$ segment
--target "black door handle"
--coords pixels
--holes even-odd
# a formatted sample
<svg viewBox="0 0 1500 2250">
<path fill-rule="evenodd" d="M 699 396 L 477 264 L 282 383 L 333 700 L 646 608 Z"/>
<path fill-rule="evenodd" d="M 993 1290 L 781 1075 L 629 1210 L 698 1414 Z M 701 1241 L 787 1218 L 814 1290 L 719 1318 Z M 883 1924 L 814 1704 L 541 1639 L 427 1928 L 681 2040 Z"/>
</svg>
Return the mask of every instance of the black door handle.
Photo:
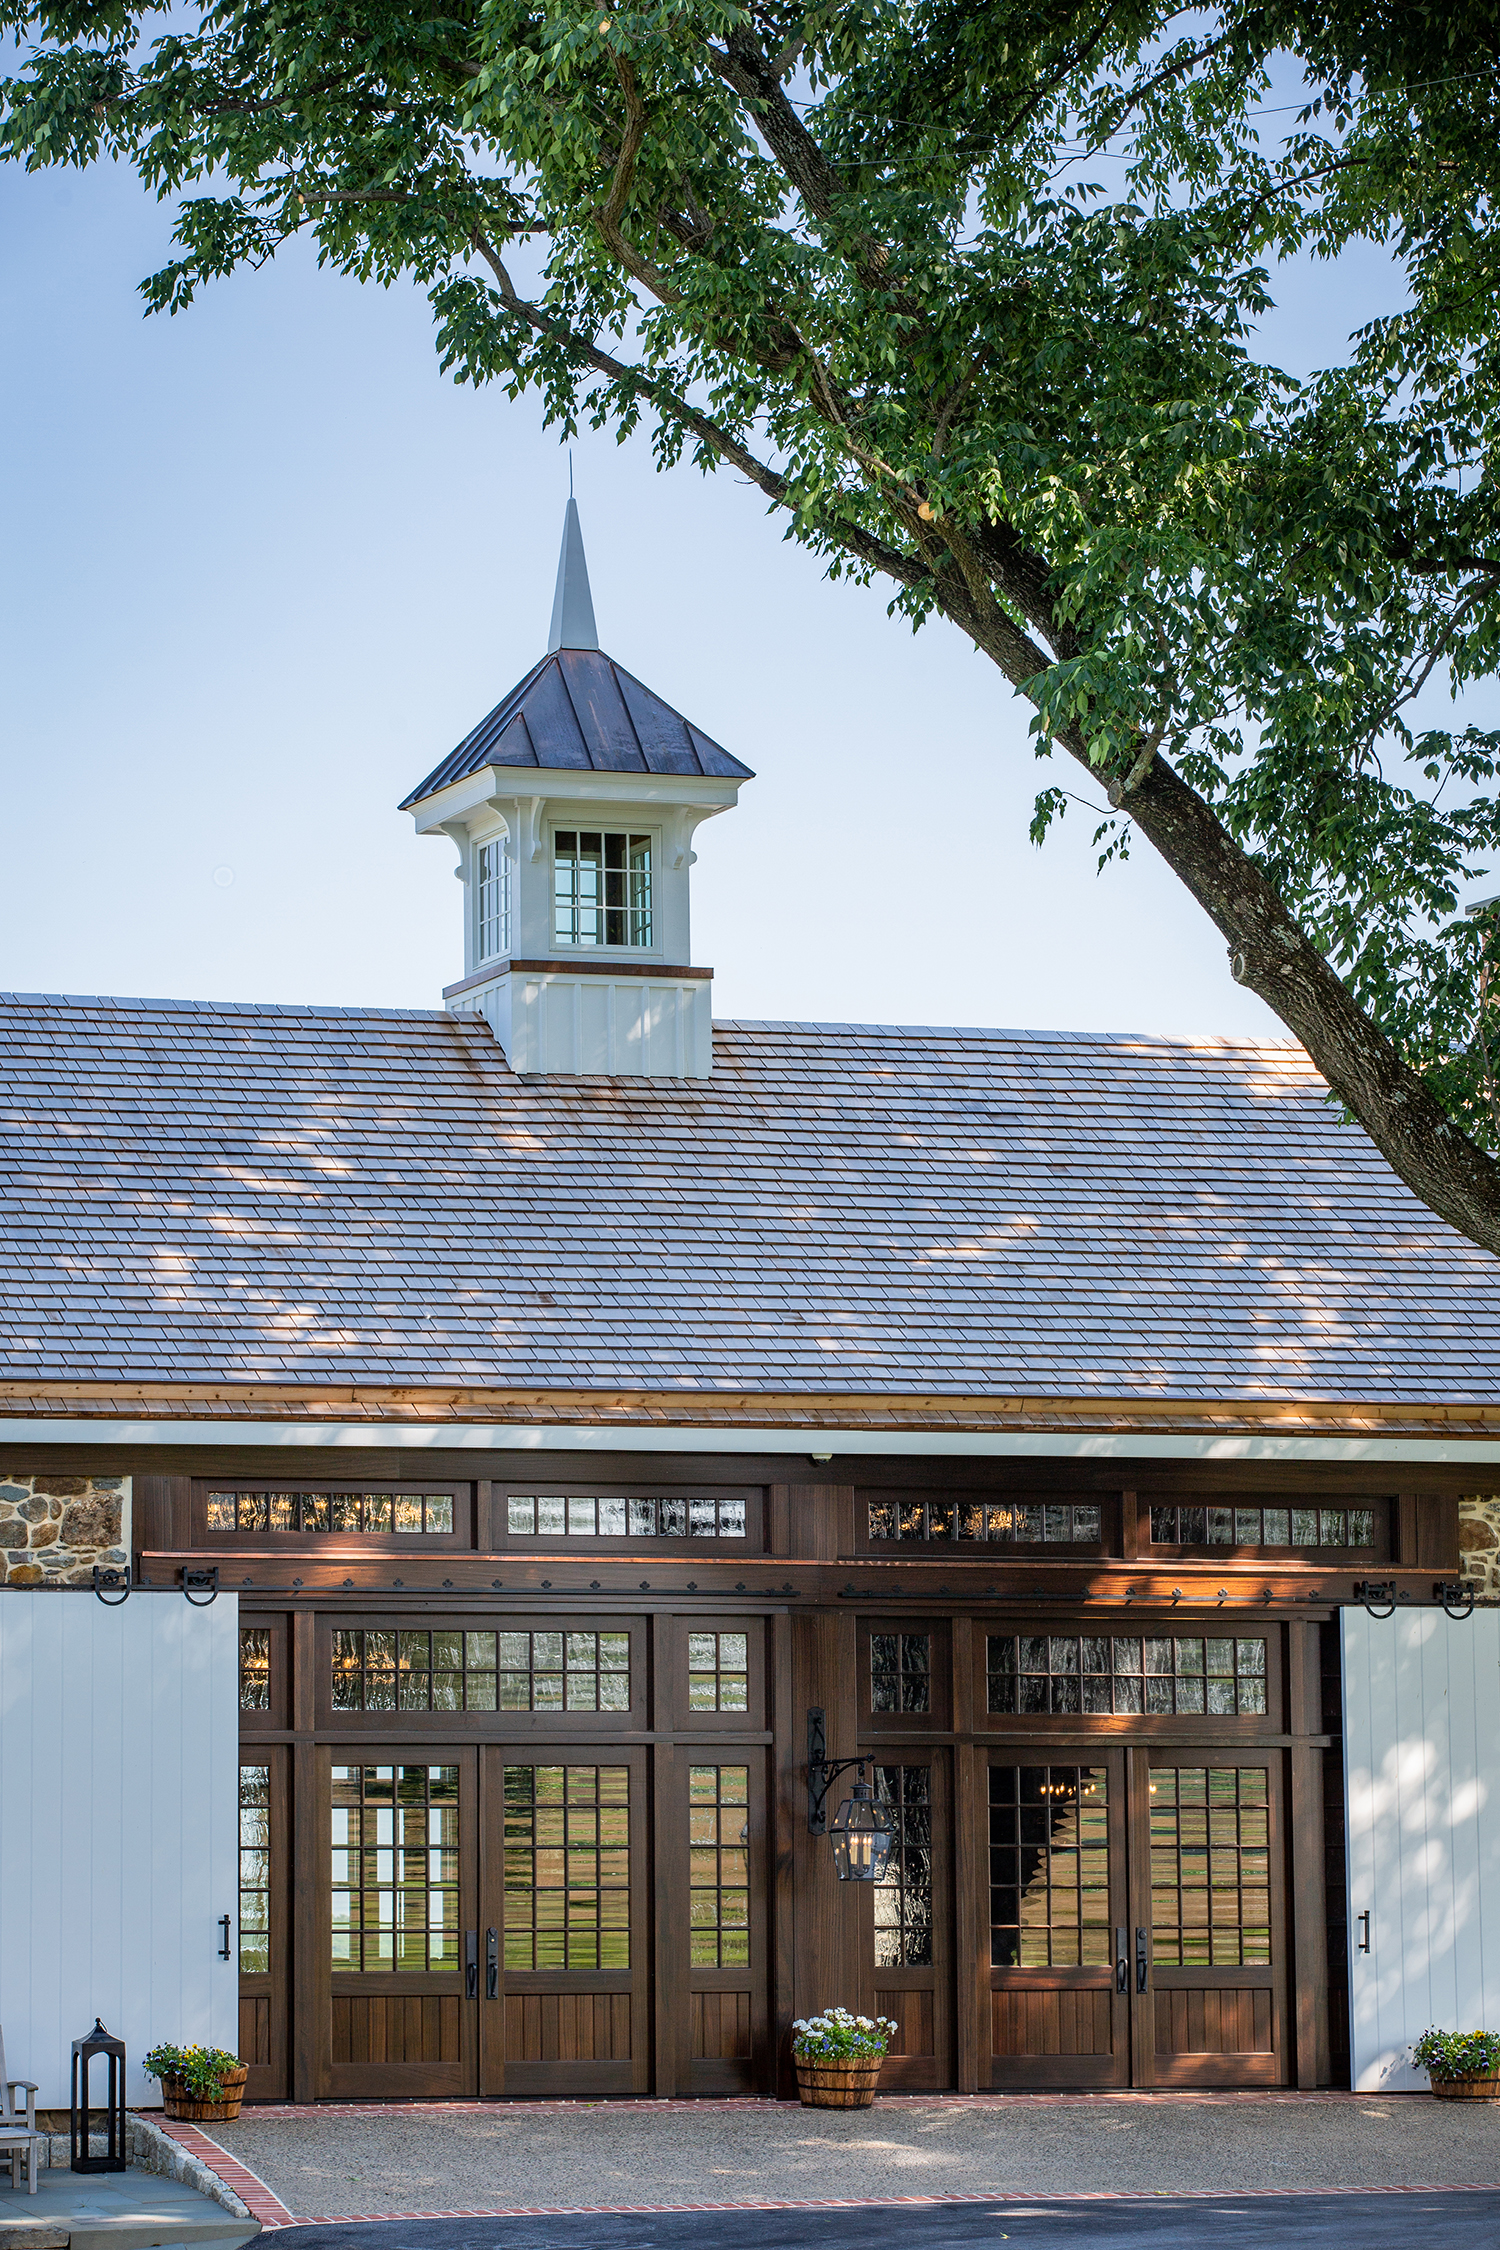
<svg viewBox="0 0 1500 2250">
<path fill-rule="evenodd" d="M 1128 1932 L 1126 1928 L 1120 1927 L 1115 1930 L 1115 1988 L 1118 1994 L 1127 1994 L 1129 1990 L 1129 1967 Z"/>
<path fill-rule="evenodd" d="M 494 2000 L 499 1998 L 499 1960 L 498 1933 L 492 1926 L 486 1930 L 486 1965 L 487 1997 Z"/>
<path fill-rule="evenodd" d="M 466 1996 L 470 1999 L 478 1998 L 478 1944 L 477 1931 L 466 1931 L 465 1947 L 466 1957 Z"/>
<path fill-rule="evenodd" d="M 1367 1954 L 1371 1951 L 1371 1915 L 1370 1910 L 1365 1910 L 1357 1917 L 1358 1921 L 1362 1926 L 1363 1934 L 1357 1946 L 1359 1952 Z"/>
<path fill-rule="evenodd" d="M 1148 1930 L 1143 1926 L 1137 1926 L 1135 1955 L 1136 1965 L 1136 1989 L 1138 1994 L 1145 1994 L 1148 1988 Z"/>
<path fill-rule="evenodd" d="M 231 1938 L 231 1917 L 226 1914 L 219 1918 L 221 1937 L 219 1957 L 226 1961 L 232 1959 Z"/>
</svg>

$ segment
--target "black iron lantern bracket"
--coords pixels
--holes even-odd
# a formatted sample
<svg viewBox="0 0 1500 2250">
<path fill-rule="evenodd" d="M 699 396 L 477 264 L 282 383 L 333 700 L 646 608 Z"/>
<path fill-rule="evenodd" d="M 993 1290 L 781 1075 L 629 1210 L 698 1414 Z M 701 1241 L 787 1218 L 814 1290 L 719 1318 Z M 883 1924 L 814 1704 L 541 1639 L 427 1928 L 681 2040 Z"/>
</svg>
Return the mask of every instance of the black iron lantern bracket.
<svg viewBox="0 0 1500 2250">
<path fill-rule="evenodd" d="M 1434 1584 L 1434 1600 L 1442 1605 L 1446 1613 L 1456 1621 L 1463 1621 L 1472 1616 L 1475 1604 L 1475 1583 L 1471 1578 L 1455 1581 L 1441 1581 Z"/>
<path fill-rule="evenodd" d="M 827 1753 L 825 1711 L 816 1707 L 808 1709 L 808 1828 L 811 1835 L 827 1834 L 826 1799 L 834 1781 L 843 1772 L 857 1767 L 862 1781 L 869 1759 L 857 1757 L 829 1760 Z"/>
<path fill-rule="evenodd" d="M 1361 1603 L 1372 1618 L 1385 1620 L 1394 1614 L 1397 1602 L 1397 1589 L 1394 1581 L 1361 1580 L 1354 1585 L 1354 1598 Z"/>
</svg>

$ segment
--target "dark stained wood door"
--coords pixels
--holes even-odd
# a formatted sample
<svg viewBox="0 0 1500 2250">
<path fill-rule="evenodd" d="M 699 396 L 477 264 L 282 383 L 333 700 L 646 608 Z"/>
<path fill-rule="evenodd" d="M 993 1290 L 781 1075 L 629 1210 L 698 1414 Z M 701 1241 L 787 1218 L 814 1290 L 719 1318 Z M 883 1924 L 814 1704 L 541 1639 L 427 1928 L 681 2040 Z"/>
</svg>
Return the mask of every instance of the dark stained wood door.
<svg viewBox="0 0 1500 2250">
<path fill-rule="evenodd" d="M 360 1744 L 324 1752 L 320 1822 L 326 1845 L 320 1918 L 322 2025 L 320 2090 L 325 2098 L 462 2096 L 477 2090 L 477 2019 L 478 1837 L 477 1752 L 471 1747 Z"/>
<path fill-rule="evenodd" d="M 1128 1753 L 1134 1813 L 1132 1889 L 1142 1904 L 1131 1938 L 1146 1954 L 1146 1992 L 1135 1996 L 1136 2084 L 1165 2086 L 1272 2086 L 1286 2083 L 1286 1933 L 1281 1753 L 1154 1747 Z"/>
<path fill-rule="evenodd" d="M 685 1776 L 688 1876 L 686 1929 L 673 1919 L 656 1931 L 656 1945 L 686 1951 L 686 2036 L 680 2043 L 679 2090 L 692 2095 L 747 2094 L 761 2090 L 769 2070 L 765 1857 L 766 1817 L 764 1755 L 756 1749 L 725 1748 L 708 1741 L 693 1744 L 668 1771 Z"/>
<path fill-rule="evenodd" d="M 869 1768 L 874 1795 L 892 1821 L 894 1842 L 882 1883 L 859 1891 L 857 1909 L 862 1915 L 863 2006 L 896 2022 L 881 2083 L 892 2089 L 932 2090 L 951 2087 L 955 2083 L 953 2042 L 952 1805 L 950 1753 L 943 1747 L 920 1751 L 903 1747 L 875 1753 Z"/>
<path fill-rule="evenodd" d="M 493 1989 L 486 1957 L 482 2092 L 494 2096 L 629 2094 L 647 2092 L 650 2082 L 650 1952 L 646 1761 L 642 1750 L 569 1743 L 552 1747 L 487 1746 L 481 1754 L 485 1808 L 484 1950 L 494 1930 L 497 1955 Z"/>
<path fill-rule="evenodd" d="M 1118 1949 L 1128 1927 L 1129 1843 L 1124 1752 L 1109 1747 L 1049 1750 L 1036 1738 L 990 1749 L 984 1810 L 989 1855 L 983 1876 L 988 1917 L 989 2084 L 995 2088 L 1119 2088 L 1130 2083 L 1131 2028 L 1129 1992 L 1121 1989 Z"/>
<path fill-rule="evenodd" d="M 288 2064 L 288 1898 L 289 1836 L 288 1751 L 282 1744 L 250 1745 L 242 1753 L 239 1774 L 239 1875 L 238 1879 L 239 2055 L 250 2068 L 245 2097 L 253 2102 L 283 2100 L 290 2092 Z"/>
</svg>

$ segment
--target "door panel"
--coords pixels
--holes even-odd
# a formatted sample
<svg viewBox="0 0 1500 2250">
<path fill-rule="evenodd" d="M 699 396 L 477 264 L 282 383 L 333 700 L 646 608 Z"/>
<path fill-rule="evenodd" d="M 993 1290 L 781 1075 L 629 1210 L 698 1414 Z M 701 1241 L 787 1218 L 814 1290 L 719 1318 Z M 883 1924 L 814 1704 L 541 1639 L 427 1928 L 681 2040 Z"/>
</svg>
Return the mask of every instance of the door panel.
<svg viewBox="0 0 1500 2250">
<path fill-rule="evenodd" d="M 1150 1991 L 1140 2002 L 1138 2082 L 1165 2085 L 1255 2086 L 1284 2084 L 1285 1922 L 1280 1760 L 1273 1755 L 1156 1749 L 1132 1753 L 1132 1764 L 1146 1784 L 1139 1807 L 1137 1861 L 1150 1898 Z"/>
<path fill-rule="evenodd" d="M 281 2101 L 290 2092 L 288 2077 L 287 1751 L 283 1745 L 268 1745 L 241 1759 L 239 1794 L 239 2055 L 250 2066 L 245 2097 L 252 2101 Z"/>
<path fill-rule="evenodd" d="M 988 1833 L 990 2077 L 991 2087 L 1111 2087 L 1129 2084 L 1129 2000 L 1117 1973 L 1116 1934 L 1127 1922 L 1127 1836 L 1123 1754 L 1117 1750 L 1075 1753 L 1069 1762 L 1037 1764 L 1035 1742 L 1020 1748 L 996 1748 L 988 1754 Z"/>
<path fill-rule="evenodd" d="M 765 1818 L 763 1757 L 746 1749 L 705 1759 L 698 1744 L 687 1770 L 688 1900 L 687 2036 L 678 2071 L 681 2090 L 695 2095 L 758 2092 L 765 2079 L 768 2062 L 769 2021 L 766 1994 L 764 1842 Z M 667 1927 L 656 1933 L 659 1945 L 682 1945 L 681 1935 Z"/>
<path fill-rule="evenodd" d="M 357 1750 L 328 1753 L 323 1774 L 323 1831 L 328 1840 L 322 1921 L 325 2006 L 321 2092 L 332 2097 L 464 2095 L 476 2089 L 477 2046 L 464 1954 L 477 1900 L 476 1754 L 471 1750 L 384 1751 L 361 1744 Z"/>
<path fill-rule="evenodd" d="M 925 1756 L 876 1754 L 870 1763 L 874 1795 L 893 1822 L 894 1843 L 885 1876 L 864 1901 L 865 1984 L 876 2012 L 897 2022 L 881 2083 L 893 2088 L 926 2089 L 950 2087 L 954 2082 L 952 2037 L 951 1788 L 947 1753 L 935 1750 Z"/>
<path fill-rule="evenodd" d="M 503 2003 L 498 2026 L 487 2018 L 483 2090 L 490 2095 L 642 2093 L 650 2086 L 645 1763 L 641 1751 L 569 1746 L 565 1752 L 535 1753 L 488 1747 L 483 1754 L 486 1798 L 504 1809 L 498 1867 L 487 1868 L 485 1925 L 498 1931 L 494 1990 Z"/>
</svg>

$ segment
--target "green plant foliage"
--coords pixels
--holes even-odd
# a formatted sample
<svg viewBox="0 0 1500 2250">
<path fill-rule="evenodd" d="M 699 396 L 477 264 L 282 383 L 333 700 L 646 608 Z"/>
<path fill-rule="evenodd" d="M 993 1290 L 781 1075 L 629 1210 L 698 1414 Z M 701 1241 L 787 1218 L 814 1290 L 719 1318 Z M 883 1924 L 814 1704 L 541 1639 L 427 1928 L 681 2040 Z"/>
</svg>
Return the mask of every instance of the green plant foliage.
<svg viewBox="0 0 1500 2250">
<path fill-rule="evenodd" d="M 1463 894 L 1500 862 L 1500 733 L 1476 723 L 1465 697 L 1494 680 L 1500 643 L 1500 490 L 1493 471 L 1500 383 L 1500 17 L 1492 0 L 1456 14 L 1393 0 L 1176 8 L 1037 0 L 289 0 L 0 0 L 22 59 L 0 91 L 0 148 L 31 167 L 121 159 L 176 210 L 172 258 L 142 285 L 150 309 L 181 312 L 205 283 L 306 237 L 337 272 L 428 290 L 442 366 L 457 379 L 537 396 L 545 425 L 650 430 L 658 464 L 735 468 L 837 576 L 886 580 L 894 614 L 950 617 L 1031 704 L 1036 755 L 1076 761 L 1102 864 L 1148 836 L 1215 919 L 1241 974 L 1283 1016 L 1409 1183 L 1478 1240 L 1500 1249 L 1500 1036 L 1500 915 L 1464 915 Z M 1304 380 L 1273 365 L 1256 342 L 1281 257 L 1332 257 L 1360 242 L 1391 256 L 1393 309 L 1352 337 L 1340 363 Z M 1075 795 L 1050 777 L 1035 800 L 1038 843 Z M 1431 694 L 1452 694 L 1452 723 L 1431 723 Z"/>
<path fill-rule="evenodd" d="M 223 2074 L 240 2069 L 240 2059 L 233 2053 L 197 2045 L 181 2048 L 169 2043 L 155 2046 L 144 2058 L 143 2067 L 149 2077 L 177 2082 L 195 2099 L 218 2102 L 223 2096 Z"/>
<path fill-rule="evenodd" d="M 1476 2076 L 1488 2076 L 1500 2071 L 1500 2034 L 1477 2031 L 1466 2033 L 1450 2033 L 1430 2027 L 1412 2045 L 1412 2059 L 1418 2067 L 1426 2070 L 1432 2079 L 1445 2081 Z"/>
</svg>

